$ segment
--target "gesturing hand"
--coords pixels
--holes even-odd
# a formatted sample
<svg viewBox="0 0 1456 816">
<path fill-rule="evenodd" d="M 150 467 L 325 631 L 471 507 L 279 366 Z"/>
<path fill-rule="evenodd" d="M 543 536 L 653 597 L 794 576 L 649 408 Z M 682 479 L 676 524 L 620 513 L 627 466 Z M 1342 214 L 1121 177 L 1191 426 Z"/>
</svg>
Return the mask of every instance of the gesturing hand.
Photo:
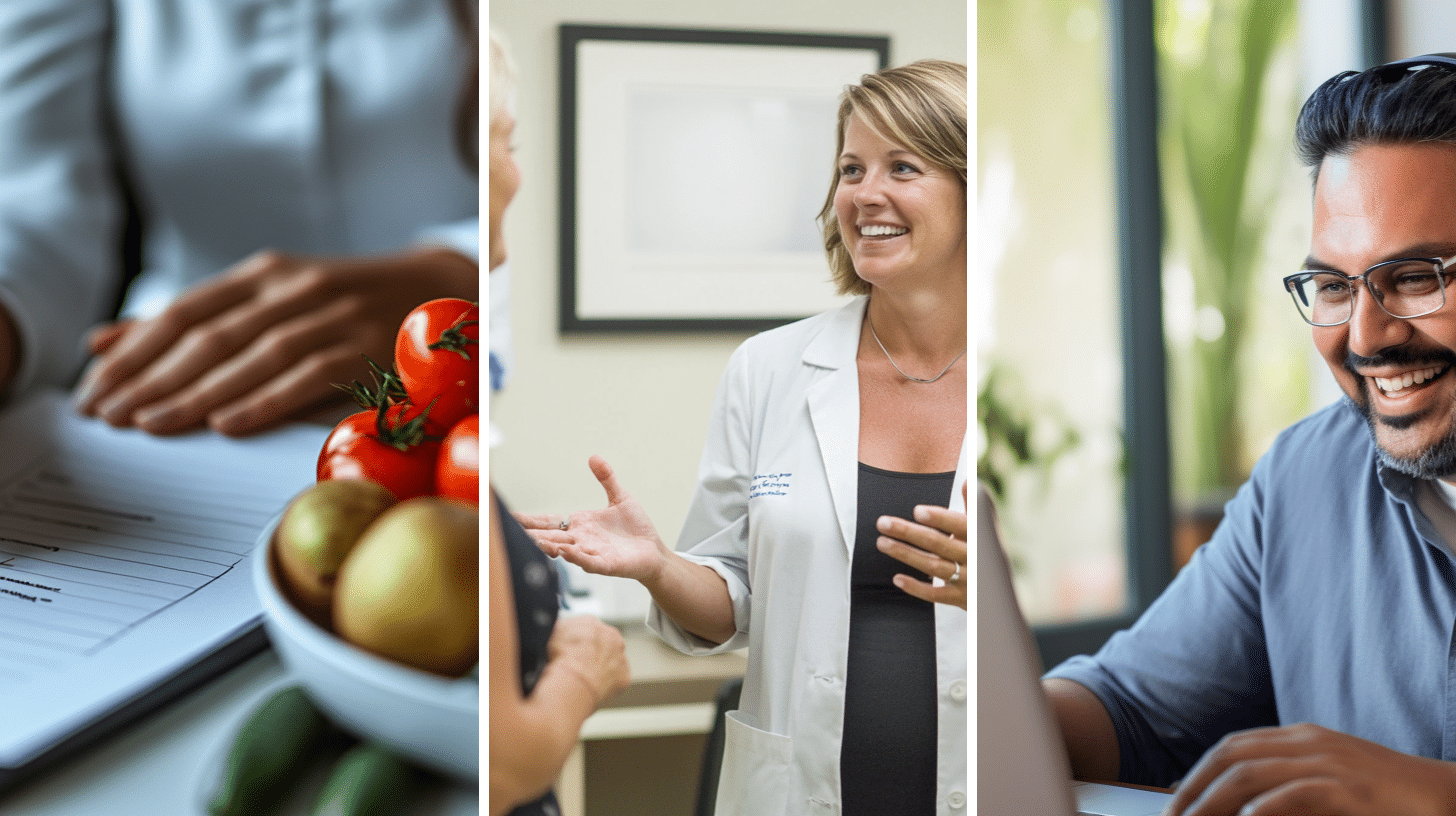
<svg viewBox="0 0 1456 816">
<path fill-rule="evenodd" d="M 97 355 L 78 386 L 77 409 L 119 427 L 135 426 L 152 433 L 173 433 L 208 425 L 225 434 L 247 434 L 284 421 L 339 394 L 332 384 L 369 379 L 364 354 L 386 366 L 392 361 L 393 340 L 402 319 L 416 305 L 439 296 L 477 297 L 477 271 L 466 257 L 441 248 L 424 248 L 397 255 L 368 258 L 306 258 L 268 251 L 257 253 L 224 273 L 190 288 L 154 318 L 99 326 L 87 337 L 90 350 Z"/>
<path fill-rule="evenodd" d="M 895 585 L 912 596 L 928 601 L 953 605 L 963 609 L 967 608 L 967 557 L 968 514 L 946 508 L 921 505 L 916 507 L 914 513 L 917 523 L 891 516 L 881 516 L 876 527 L 882 535 L 878 540 L 879 550 L 925 574 L 945 580 L 941 586 L 923 582 L 902 574 L 894 576 Z M 963 498 L 968 495 L 963 484 Z"/>
<path fill-rule="evenodd" d="M 517 519 L 547 556 L 559 556 L 591 573 L 642 580 L 649 579 L 660 570 L 669 551 L 661 540 L 652 522 L 640 505 L 618 482 L 609 464 L 598 455 L 588 459 L 591 470 L 606 492 L 608 507 L 598 510 L 573 512 L 565 520 L 560 515 L 515 513 Z"/>
<path fill-rule="evenodd" d="M 1310 724 L 1279 727 L 1253 729 L 1229 735 L 1206 753 L 1183 780 L 1166 812 L 1170 816 L 1274 816 L 1278 814 L 1320 814 L 1324 816 L 1423 816 L 1449 813 L 1456 798 L 1456 764 L 1405 754 L 1357 737 Z"/>
</svg>

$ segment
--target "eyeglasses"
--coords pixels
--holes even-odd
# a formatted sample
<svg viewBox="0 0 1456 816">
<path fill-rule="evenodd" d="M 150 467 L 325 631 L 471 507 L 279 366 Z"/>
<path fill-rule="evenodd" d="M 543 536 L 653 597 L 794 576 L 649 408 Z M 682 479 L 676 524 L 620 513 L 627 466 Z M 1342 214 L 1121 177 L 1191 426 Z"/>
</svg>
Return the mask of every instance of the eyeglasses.
<svg viewBox="0 0 1456 816">
<path fill-rule="evenodd" d="M 1304 320 L 1312 325 L 1324 327 L 1342 325 L 1353 316 L 1355 302 L 1355 281 L 1361 281 L 1383 311 L 1395 318 L 1414 318 L 1430 314 L 1442 308 L 1446 301 L 1446 287 L 1453 278 L 1444 271 L 1456 262 L 1456 255 L 1449 258 L 1402 258 L 1376 264 L 1357 276 L 1323 270 L 1311 270 L 1284 277 L 1283 283 Z"/>
<path fill-rule="evenodd" d="M 1382 80 L 1387 83 L 1403 79 L 1411 69 L 1427 67 L 1440 67 L 1448 69 L 1456 68 L 1456 52 L 1442 52 L 1429 54 L 1392 61 L 1377 67 L 1373 69 Z M 1356 75 L 1352 72 L 1351 76 Z"/>
</svg>

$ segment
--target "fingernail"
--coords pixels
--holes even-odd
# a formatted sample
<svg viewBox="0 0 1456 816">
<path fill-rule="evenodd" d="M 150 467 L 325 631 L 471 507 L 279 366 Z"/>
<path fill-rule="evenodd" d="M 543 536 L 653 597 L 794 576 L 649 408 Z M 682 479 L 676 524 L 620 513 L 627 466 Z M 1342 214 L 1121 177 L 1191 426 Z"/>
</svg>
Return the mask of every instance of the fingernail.
<svg viewBox="0 0 1456 816">
<path fill-rule="evenodd" d="M 930 508 L 925 505 L 917 505 L 913 511 L 913 516 L 917 521 L 924 522 L 928 521 L 930 516 Z"/>
<path fill-rule="evenodd" d="M 133 421 L 139 426 L 152 433 L 164 433 L 172 429 L 178 422 L 177 412 L 173 409 L 159 408 L 146 408 L 138 411 L 133 415 Z"/>
<path fill-rule="evenodd" d="M 99 382 L 93 370 L 88 370 L 77 387 L 73 399 L 74 404 L 79 412 L 86 415 L 95 415 L 94 401 L 97 395 Z"/>
<path fill-rule="evenodd" d="M 893 518 L 889 516 L 881 516 L 877 521 L 877 529 L 883 532 L 888 532 L 892 529 L 893 523 Z"/>
<path fill-rule="evenodd" d="M 892 542 L 891 538 L 883 537 L 877 538 L 876 543 L 878 549 L 885 550 L 889 548 Z"/>
<path fill-rule="evenodd" d="M 233 436 L 243 434 L 255 420 L 247 409 L 232 408 L 216 411 L 206 416 L 206 424 L 215 432 L 228 436 Z"/>
<path fill-rule="evenodd" d="M 125 414 L 122 410 L 122 405 L 121 401 L 114 399 L 104 401 L 95 408 L 95 414 L 109 423 L 115 425 Z"/>
</svg>

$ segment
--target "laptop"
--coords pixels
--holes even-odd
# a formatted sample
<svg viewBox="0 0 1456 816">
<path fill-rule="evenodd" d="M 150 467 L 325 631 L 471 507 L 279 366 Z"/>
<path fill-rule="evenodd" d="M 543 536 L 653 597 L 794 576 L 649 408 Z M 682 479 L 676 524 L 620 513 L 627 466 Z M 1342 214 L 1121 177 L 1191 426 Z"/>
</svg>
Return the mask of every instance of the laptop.
<svg viewBox="0 0 1456 816">
<path fill-rule="evenodd" d="M 1017 605 L 1008 564 L 1000 541 L 991 499 L 984 489 L 978 490 L 977 575 L 977 650 L 978 684 L 977 744 L 977 812 L 984 814 L 1031 814 L 1059 816 L 1158 816 L 1172 799 L 1171 794 L 1124 787 L 1072 781 L 1065 748 L 1040 682 L 1042 669 L 1034 641 Z"/>
</svg>

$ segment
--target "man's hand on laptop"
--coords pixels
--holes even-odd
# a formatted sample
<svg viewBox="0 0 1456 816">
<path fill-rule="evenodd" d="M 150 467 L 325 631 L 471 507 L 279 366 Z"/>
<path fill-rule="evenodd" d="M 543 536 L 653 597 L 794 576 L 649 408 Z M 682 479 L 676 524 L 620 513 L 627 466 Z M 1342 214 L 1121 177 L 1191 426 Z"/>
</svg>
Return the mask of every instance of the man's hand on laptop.
<svg viewBox="0 0 1456 816">
<path fill-rule="evenodd" d="M 1353 736 L 1314 725 L 1298 725 L 1252 729 L 1228 735 L 1206 753 L 1183 780 L 1166 812 L 1167 816 L 1265 816 L 1293 813 L 1316 813 L 1328 816 L 1361 816 L 1447 814 L 1456 798 L 1456 764 L 1402 753 Z"/>
</svg>

